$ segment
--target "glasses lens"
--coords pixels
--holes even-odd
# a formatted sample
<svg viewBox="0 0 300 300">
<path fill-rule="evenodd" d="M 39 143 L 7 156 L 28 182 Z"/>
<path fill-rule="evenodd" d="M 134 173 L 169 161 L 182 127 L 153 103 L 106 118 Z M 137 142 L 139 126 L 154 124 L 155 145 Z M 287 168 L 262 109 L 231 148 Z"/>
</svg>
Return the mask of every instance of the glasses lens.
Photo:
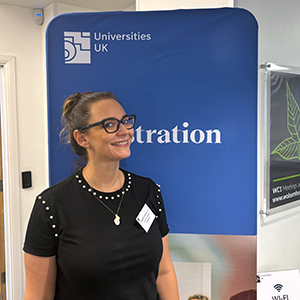
<svg viewBox="0 0 300 300">
<path fill-rule="evenodd" d="M 121 123 L 128 129 L 130 129 L 134 127 L 135 123 L 135 117 L 134 115 L 130 115 L 125 117 L 120 121 L 114 118 L 109 119 L 105 120 L 105 121 L 103 124 L 104 129 L 109 133 L 113 133 L 117 131 L 118 131 L 120 123 Z"/>
<path fill-rule="evenodd" d="M 133 128 L 135 123 L 135 119 L 133 115 L 132 117 L 131 115 L 126 117 L 122 120 L 122 124 L 128 129 L 129 129 Z"/>
<path fill-rule="evenodd" d="M 106 131 L 110 133 L 112 133 L 116 131 L 117 131 L 118 127 L 118 120 L 114 119 L 109 119 L 108 121 L 107 119 L 103 125 Z"/>
</svg>

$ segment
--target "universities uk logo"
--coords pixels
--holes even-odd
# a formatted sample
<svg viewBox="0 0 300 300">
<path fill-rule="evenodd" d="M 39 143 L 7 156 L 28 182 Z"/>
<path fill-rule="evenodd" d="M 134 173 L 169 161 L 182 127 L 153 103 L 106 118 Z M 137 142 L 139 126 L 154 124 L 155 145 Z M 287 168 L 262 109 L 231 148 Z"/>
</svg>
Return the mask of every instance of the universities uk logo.
<svg viewBox="0 0 300 300">
<path fill-rule="evenodd" d="M 65 31 L 64 34 L 64 43 L 65 59 L 65 63 L 68 64 L 90 64 L 91 62 L 91 49 L 90 32 L 73 32 Z"/>
<path fill-rule="evenodd" d="M 132 31 L 128 32 L 113 32 L 115 33 L 109 31 L 104 33 L 102 32 L 93 32 L 93 37 L 91 32 L 64 31 L 64 42 L 65 64 L 91 64 L 91 53 L 95 54 L 104 55 L 108 53 L 110 49 L 116 47 L 118 43 L 131 42 L 135 42 L 145 43 L 150 42 L 152 38 L 151 33 L 144 33 L 139 31 L 135 32 Z"/>
</svg>

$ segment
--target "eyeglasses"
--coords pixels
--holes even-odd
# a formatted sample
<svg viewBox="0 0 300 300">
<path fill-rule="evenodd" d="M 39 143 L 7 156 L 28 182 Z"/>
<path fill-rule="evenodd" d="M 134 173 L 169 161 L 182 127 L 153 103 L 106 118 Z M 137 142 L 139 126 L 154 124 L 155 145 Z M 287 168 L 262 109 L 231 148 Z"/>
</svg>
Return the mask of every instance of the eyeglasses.
<svg viewBox="0 0 300 300">
<path fill-rule="evenodd" d="M 102 125 L 106 132 L 109 133 L 114 133 L 118 131 L 121 123 L 124 125 L 127 130 L 131 129 L 134 127 L 136 119 L 136 115 L 126 115 L 120 120 L 119 120 L 115 118 L 108 118 L 98 122 L 90 124 L 80 129 L 83 130 L 94 127 L 100 125 Z"/>
</svg>

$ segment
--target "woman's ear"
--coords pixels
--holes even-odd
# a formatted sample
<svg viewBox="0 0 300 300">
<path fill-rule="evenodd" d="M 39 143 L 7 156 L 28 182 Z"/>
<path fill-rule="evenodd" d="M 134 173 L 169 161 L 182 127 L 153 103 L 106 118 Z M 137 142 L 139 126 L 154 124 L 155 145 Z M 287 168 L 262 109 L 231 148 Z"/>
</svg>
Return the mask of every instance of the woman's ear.
<svg viewBox="0 0 300 300">
<path fill-rule="evenodd" d="M 86 139 L 86 134 L 81 132 L 80 131 L 76 129 L 73 133 L 73 136 L 76 141 L 80 146 L 84 148 L 88 148 L 89 146 L 88 141 Z"/>
</svg>

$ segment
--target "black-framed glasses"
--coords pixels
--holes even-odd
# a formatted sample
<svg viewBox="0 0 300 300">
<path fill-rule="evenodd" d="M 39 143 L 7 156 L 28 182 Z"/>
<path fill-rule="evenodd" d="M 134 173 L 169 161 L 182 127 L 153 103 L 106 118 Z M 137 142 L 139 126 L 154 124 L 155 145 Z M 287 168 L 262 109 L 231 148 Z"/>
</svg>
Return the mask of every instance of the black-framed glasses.
<svg viewBox="0 0 300 300">
<path fill-rule="evenodd" d="M 106 132 L 109 133 L 114 133 L 118 131 L 121 123 L 124 125 L 127 130 L 131 129 L 134 127 L 136 119 L 136 115 L 126 115 L 120 120 L 119 120 L 115 118 L 108 118 L 98 122 L 90 124 L 80 129 L 83 130 L 94 127 L 100 125 L 102 125 Z"/>
</svg>

